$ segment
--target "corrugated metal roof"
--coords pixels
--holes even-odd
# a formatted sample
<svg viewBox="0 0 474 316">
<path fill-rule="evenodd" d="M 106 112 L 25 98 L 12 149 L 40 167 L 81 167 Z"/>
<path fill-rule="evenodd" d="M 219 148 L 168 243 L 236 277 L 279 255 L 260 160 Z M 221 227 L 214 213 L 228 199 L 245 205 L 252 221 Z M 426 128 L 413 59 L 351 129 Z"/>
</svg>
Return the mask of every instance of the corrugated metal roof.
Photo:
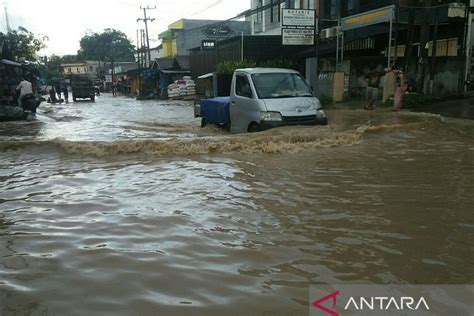
<svg viewBox="0 0 474 316">
<path fill-rule="evenodd" d="M 15 67 L 19 67 L 23 66 L 19 63 L 4 59 L 2 59 L 1 58 L 0 63 L 8 65 L 17 66 Z"/>
</svg>

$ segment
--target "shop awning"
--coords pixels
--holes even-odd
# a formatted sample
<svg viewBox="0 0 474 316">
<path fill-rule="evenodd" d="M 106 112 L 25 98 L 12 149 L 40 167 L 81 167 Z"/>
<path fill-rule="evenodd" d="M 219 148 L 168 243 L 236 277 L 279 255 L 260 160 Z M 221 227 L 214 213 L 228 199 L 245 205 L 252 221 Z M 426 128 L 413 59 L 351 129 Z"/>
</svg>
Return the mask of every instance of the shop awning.
<svg viewBox="0 0 474 316">
<path fill-rule="evenodd" d="M 23 66 L 19 63 L 8 60 L 4 59 L 2 59 L 1 58 L 0 63 L 13 66 L 19 67 Z"/>
<path fill-rule="evenodd" d="M 198 77 L 198 79 L 205 79 L 210 78 L 214 76 L 214 73 L 209 73 Z"/>
<path fill-rule="evenodd" d="M 188 74 L 192 73 L 190 71 L 178 70 L 159 70 L 161 73 L 166 74 Z"/>
</svg>

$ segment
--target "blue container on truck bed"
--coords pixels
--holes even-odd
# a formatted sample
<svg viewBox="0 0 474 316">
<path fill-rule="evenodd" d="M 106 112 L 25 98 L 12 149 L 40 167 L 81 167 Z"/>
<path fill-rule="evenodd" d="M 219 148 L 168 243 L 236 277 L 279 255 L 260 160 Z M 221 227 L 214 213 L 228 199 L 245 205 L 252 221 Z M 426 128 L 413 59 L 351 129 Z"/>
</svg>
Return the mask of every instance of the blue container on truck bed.
<svg viewBox="0 0 474 316">
<path fill-rule="evenodd" d="M 200 101 L 200 112 L 202 119 L 202 126 L 204 126 L 208 123 L 213 124 L 230 124 L 230 97 L 217 97 L 210 99 L 204 99 Z"/>
</svg>

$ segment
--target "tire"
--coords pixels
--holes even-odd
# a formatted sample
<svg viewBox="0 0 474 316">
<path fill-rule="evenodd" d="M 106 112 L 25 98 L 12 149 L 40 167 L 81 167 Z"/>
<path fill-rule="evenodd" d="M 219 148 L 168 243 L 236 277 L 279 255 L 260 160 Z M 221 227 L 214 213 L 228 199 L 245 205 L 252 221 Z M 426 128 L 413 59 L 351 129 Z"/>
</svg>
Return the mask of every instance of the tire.
<svg viewBox="0 0 474 316">
<path fill-rule="evenodd" d="M 201 119 L 201 128 L 204 128 L 207 124 L 207 120 L 203 117 Z"/>
<path fill-rule="evenodd" d="M 230 131 L 231 129 L 231 122 L 229 122 L 222 125 L 222 126 L 226 131 Z"/>
<path fill-rule="evenodd" d="M 318 124 L 319 125 L 324 125 L 322 126 L 328 125 L 328 121 L 327 118 L 323 118 L 325 119 L 319 121 Z"/>
<path fill-rule="evenodd" d="M 91 97 L 91 101 L 93 101 L 94 103 L 95 99 L 95 95 L 92 95 Z"/>
<path fill-rule="evenodd" d="M 250 124 L 248 128 L 248 132 L 251 133 L 256 133 L 261 131 L 259 124 L 258 124 L 254 122 Z"/>
</svg>

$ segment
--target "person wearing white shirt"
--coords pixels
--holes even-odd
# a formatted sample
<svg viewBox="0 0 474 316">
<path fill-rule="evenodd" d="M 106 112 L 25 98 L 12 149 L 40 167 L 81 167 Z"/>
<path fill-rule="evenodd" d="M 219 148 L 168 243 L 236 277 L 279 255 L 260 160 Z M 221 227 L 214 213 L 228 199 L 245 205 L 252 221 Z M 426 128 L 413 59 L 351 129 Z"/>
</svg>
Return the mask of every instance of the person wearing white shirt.
<svg viewBox="0 0 474 316">
<path fill-rule="evenodd" d="M 20 95 L 18 99 L 18 106 L 22 107 L 22 101 L 24 97 L 25 96 L 29 94 L 33 94 L 32 84 L 28 81 L 26 79 L 22 78 L 22 80 L 15 90 L 20 91 Z"/>
</svg>

